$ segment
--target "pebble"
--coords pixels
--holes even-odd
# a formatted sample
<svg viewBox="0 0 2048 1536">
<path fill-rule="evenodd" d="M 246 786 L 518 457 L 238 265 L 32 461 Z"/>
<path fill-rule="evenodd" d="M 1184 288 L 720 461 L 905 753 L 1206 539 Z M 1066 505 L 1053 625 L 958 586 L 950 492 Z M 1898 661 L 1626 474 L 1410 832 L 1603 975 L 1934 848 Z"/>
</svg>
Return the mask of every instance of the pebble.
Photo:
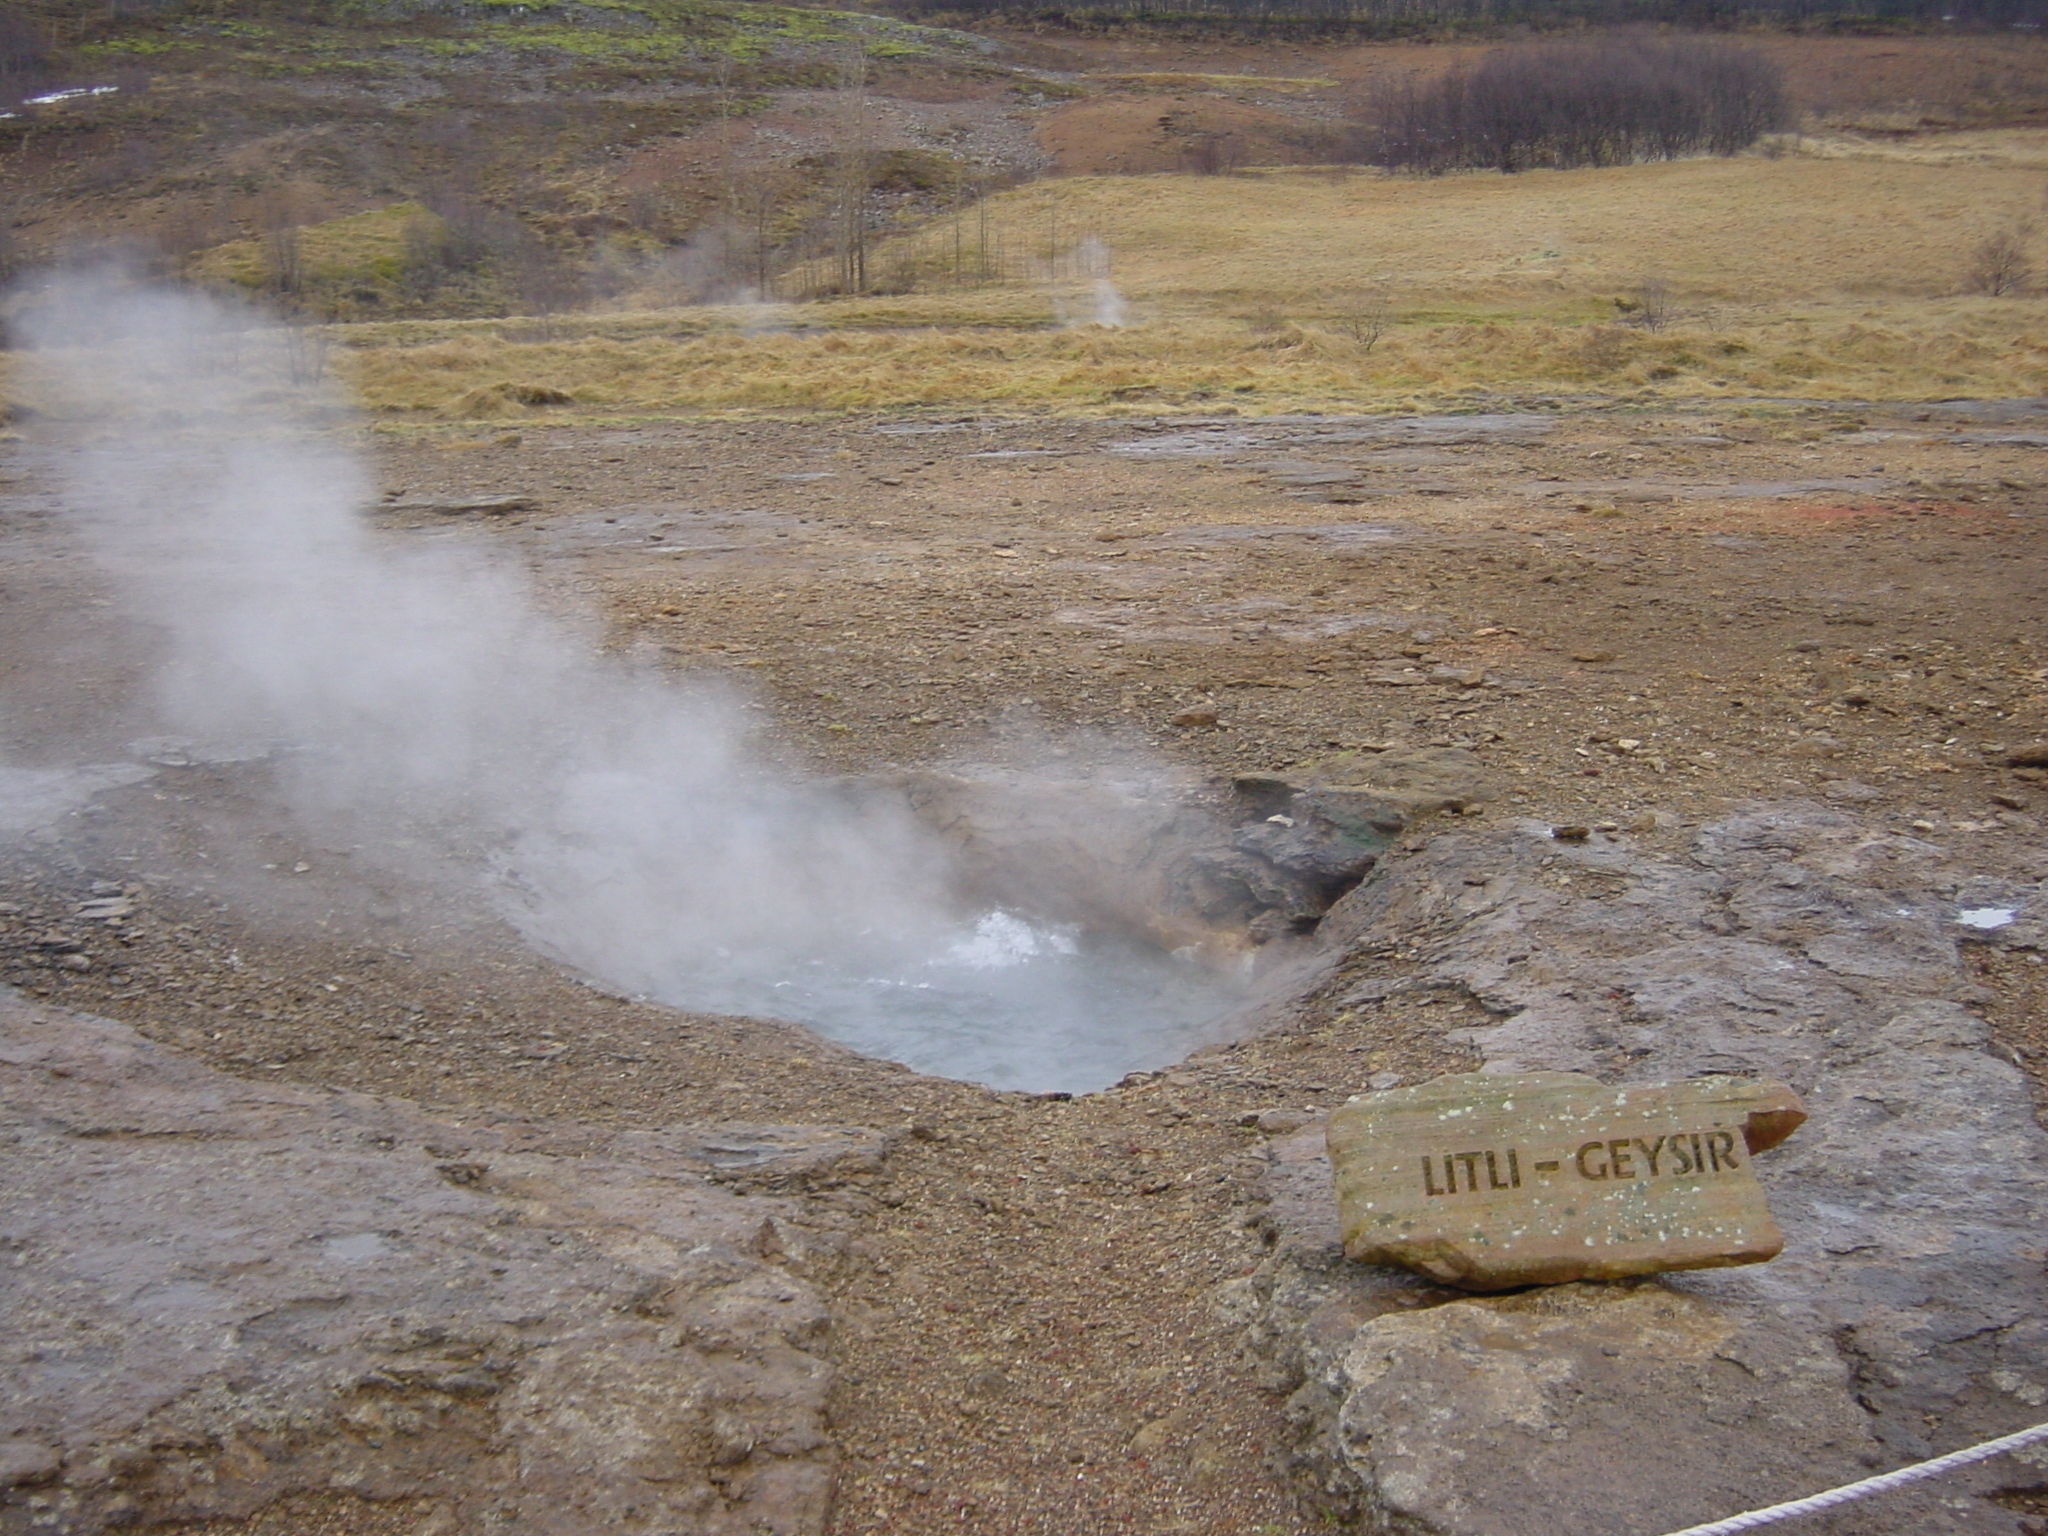
<svg viewBox="0 0 2048 1536">
<path fill-rule="evenodd" d="M 1262 1111 L 1247 1111 L 1239 1117 L 1239 1124 L 1255 1129 L 1266 1135 L 1273 1136 L 1288 1135 L 1308 1124 L 1313 1117 L 1305 1112 L 1288 1109 L 1270 1109 Z"/>
<path fill-rule="evenodd" d="M 62 1460 L 56 1450 L 42 1443 L 25 1439 L 8 1439 L 0 1442 L 0 1488 L 34 1486 L 53 1481 L 61 1470 Z"/>
</svg>

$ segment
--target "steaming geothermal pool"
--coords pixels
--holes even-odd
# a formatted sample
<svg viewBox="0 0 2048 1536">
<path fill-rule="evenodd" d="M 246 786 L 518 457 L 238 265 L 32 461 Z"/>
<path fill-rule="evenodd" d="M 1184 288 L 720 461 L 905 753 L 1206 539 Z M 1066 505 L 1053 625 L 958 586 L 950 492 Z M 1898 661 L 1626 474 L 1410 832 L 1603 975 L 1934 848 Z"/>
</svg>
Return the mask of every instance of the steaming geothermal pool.
<svg viewBox="0 0 2048 1536">
<path fill-rule="evenodd" d="M 866 954 L 775 962 L 727 954 L 655 976 L 649 995 L 678 1008 L 790 1020 L 869 1055 L 903 1063 L 921 1072 L 1031 1092 L 1087 1092 L 1107 1087 L 1132 1071 L 1159 1069 L 1224 1036 L 1218 1023 L 1245 1001 L 1244 991 L 1207 967 L 1120 939 L 1086 935 L 996 909 L 966 924 L 936 951 L 878 946 Z"/>
<path fill-rule="evenodd" d="M 792 1020 L 861 1051 L 937 1074 L 1030 1091 L 1086 1091 L 1171 1062 L 1215 1038 L 1242 997 L 1210 969 L 1120 940 L 1043 925 L 1007 910 L 961 911 L 940 838 L 901 807 L 878 806 L 826 781 L 772 769 L 733 690 L 611 662 L 589 644 L 591 631 L 543 611 L 515 559 L 481 541 L 391 535 L 363 519 L 377 492 L 370 466 L 331 424 L 343 401 L 301 381 L 287 337 L 219 299 L 83 272 L 49 282 L 20 319 L 41 384 L 70 426 L 50 442 L 65 525 L 157 637 L 149 705 L 178 736 L 290 743 L 276 780 L 288 808 L 327 839 L 398 836 L 464 859 L 471 848 L 499 848 L 510 914 L 536 946 L 610 983 L 679 1008 Z"/>
</svg>

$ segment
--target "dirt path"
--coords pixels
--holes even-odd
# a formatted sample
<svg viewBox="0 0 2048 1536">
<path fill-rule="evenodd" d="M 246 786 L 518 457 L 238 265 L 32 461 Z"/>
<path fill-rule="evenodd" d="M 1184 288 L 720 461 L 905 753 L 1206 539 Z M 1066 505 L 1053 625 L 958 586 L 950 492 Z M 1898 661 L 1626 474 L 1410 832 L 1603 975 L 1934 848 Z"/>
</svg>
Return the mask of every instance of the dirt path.
<svg viewBox="0 0 2048 1536">
<path fill-rule="evenodd" d="M 1276 769 L 1335 750 L 1400 741 L 1469 745 L 1505 785 L 1484 815 L 1600 825 L 1675 851 L 1696 819 L 1751 795 L 1821 797 L 1945 845 L 1984 871 L 2039 880 L 2048 773 L 2003 766 L 2013 747 L 2048 737 L 2039 595 L 2048 589 L 2048 430 L 2033 411 L 1768 409 L 1752 413 L 1476 418 L 1392 429 L 1369 423 L 872 421 L 527 428 L 516 442 L 382 438 L 377 450 L 392 502 L 530 494 L 540 509 L 498 518 L 385 513 L 389 538 L 479 538 L 527 562 L 551 603 L 601 609 L 615 646 L 754 687 L 777 752 L 837 770 L 974 755 L 994 737 L 1041 740 L 1048 763 L 1077 730 L 1218 772 Z M 1423 1076 L 1464 1062 L 1447 1033 L 1478 1018 L 1468 1002 L 1411 997 L 1332 1018 L 1309 1006 L 1288 1031 L 1071 1103 L 997 1094 L 863 1059 L 776 1024 L 690 1017 L 605 994 L 524 951 L 454 880 L 411 882 L 356 871 L 349 851 L 314 847 L 273 809 L 258 767 L 163 767 L 10 856 L 0 902 L 0 978 L 57 1002 L 114 1016 L 242 1073 L 621 1123 L 834 1118 L 906 1133 L 884 1179 L 820 1194 L 859 1234 L 837 1292 L 838 1428 L 847 1457 L 837 1531 L 1306 1531 L 1293 1499 L 1284 1398 L 1239 1351 L 1227 1288 L 1260 1254 L 1248 1189 L 1265 1137 L 1245 1117 L 1328 1107 L 1377 1071 Z M 147 646 L 53 529 L 41 470 L 26 458 L 0 469 L 0 746 L 17 765 L 108 759 L 141 716 L 125 706 Z M 132 893 L 136 909 L 73 970 L 30 941 L 68 923 L 98 882 Z M 1993 1017 L 2023 1051 L 2039 1038 L 2040 968 L 2022 956 L 1986 968 Z M 338 1506 L 288 1510 L 254 1530 L 410 1531 L 415 1514 Z M 1357 966 L 1399 969 L 1398 935 Z"/>
</svg>

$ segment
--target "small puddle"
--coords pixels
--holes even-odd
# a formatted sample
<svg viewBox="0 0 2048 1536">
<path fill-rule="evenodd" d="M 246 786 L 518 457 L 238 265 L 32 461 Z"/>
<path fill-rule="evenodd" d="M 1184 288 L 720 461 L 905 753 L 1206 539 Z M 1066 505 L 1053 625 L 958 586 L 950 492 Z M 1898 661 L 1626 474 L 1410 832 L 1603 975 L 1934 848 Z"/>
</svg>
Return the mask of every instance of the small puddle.
<svg viewBox="0 0 2048 1536">
<path fill-rule="evenodd" d="M 1960 924 L 1983 931 L 1994 931 L 2012 924 L 2017 918 L 2017 909 L 2006 907 L 1983 907 L 1964 909 L 1958 912 L 1956 920 Z"/>
</svg>

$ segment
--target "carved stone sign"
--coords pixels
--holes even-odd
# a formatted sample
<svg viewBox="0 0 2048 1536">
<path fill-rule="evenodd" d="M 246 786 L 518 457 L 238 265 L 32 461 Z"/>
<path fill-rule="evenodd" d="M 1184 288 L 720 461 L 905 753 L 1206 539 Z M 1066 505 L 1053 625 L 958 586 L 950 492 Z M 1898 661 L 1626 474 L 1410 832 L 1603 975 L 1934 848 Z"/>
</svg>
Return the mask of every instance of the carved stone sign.
<svg viewBox="0 0 2048 1536">
<path fill-rule="evenodd" d="M 1352 1099 L 1331 1114 L 1328 1133 L 1345 1252 L 1356 1261 L 1402 1265 L 1447 1284 L 1474 1291 L 1759 1262 L 1775 1257 L 1784 1244 L 1753 1171 L 1752 1157 L 1786 1138 L 1807 1116 L 1798 1095 L 1782 1084 L 1718 1076 L 1650 1087 L 1612 1087 L 1578 1073 L 1540 1072 L 1514 1075 L 1464 1074 Z"/>
</svg>

